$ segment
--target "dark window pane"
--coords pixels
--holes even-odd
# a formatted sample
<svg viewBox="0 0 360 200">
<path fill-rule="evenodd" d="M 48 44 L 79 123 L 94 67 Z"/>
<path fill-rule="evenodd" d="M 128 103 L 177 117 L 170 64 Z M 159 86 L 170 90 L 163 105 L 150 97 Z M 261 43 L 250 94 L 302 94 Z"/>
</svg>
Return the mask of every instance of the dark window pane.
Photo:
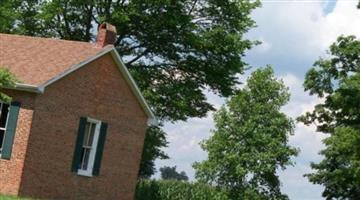
<svg viewBox="0 0 360 200">
<path fill-rule="evenodd" d="M 5 131 L 4 130 L 0 130 L 0 154 L 2 149 L 5 133 Z"/>
<path fill-rule="evenodd" d="M 86 145 L 91 146 L 92 146 L 94 136 L 95 132 L 96 124 L 92 124 L 90 132 L 89 141 L 88 139 L 88 144 Z"/>
<path fill-rule="evenodd" d="M 82 158 L 83 157 L 81 169 L 83 170 L 87 170 L 89 160 L 90 150 L 91 149 L 88 149 L 84 148 L 83 150 L 83 154 Z"/>
<path fill-rule="evenodd" d="M 81 152 L 80 156 L 81 154 L 80 164 L 79 162 L 78 169 L 80 169 L 82 168 L 83 159 L 84 155 L 84 150 L 86 149 L 82 148 Z"/>
<path fill-rule="evenodd" d="M 87 122 L 85 126 L 84 135 L 84 139 L 82 145 L 81 157 L 81 161 L 78 169 L 84 170 L 86 171 L 88 167 L 89 164 L 90 154 L 92 150 L 92 145 L 94 138 L 95 133 L 96 125 L 95 123 Z"/>
<path fill-rule="evenodd" d="M 87 146 L 87 142 L 89 137 L 89 130 L 91 125 L 88 121 L 86 124 L 84 135 L 84 139 L 83 144 L 85 146 Z"/>
<path fill-rule="evenodd" d="M 2 104 L 1 114 L 0 119 L 0 127 L 5 128 L 6 124 L 6 120 L 8 115 L 9 107 L 7 104 Z"/>
</svg>

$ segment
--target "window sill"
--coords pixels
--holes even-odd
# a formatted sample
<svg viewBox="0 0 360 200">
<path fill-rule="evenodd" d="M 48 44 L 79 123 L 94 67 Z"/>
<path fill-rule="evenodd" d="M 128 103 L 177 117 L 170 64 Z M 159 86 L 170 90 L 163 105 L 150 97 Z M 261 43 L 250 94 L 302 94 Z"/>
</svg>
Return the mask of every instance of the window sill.
<svg viewBox="0 0 360 200">
<path fill-rule="evenodd" d="M 92 177 L 94 176 L 92 175 L 91 172 L 86 171 L 82 170 L 78 170 L 77 175 L 81 176 Z"/>
</svg>

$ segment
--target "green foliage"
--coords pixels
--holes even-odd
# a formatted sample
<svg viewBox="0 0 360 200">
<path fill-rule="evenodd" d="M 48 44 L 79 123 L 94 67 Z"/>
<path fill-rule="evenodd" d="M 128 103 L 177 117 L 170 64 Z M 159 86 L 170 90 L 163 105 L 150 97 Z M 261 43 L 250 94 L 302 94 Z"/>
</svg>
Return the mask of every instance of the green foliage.
<svg viewBox="0 0 360 200">
<path fill-rule="evenodd" d="M 12 9 L 14 5 L 14 2 L 11 0 L 2 0 L 0 6 L 0 32 L 5 32 L 3 33 L 9 32 L 14 25 L 14 24 L 16 17 L 12 12 Z"/>
<path fill-rule="evenodd" d="M 323 194 L 328 199 L 346 199 L 355 200 L 360 199 L 360 130 L 348 127 L 337 127 L 332 136 L 324 140 L 324 142 L 327 148 L 320 153 L 326 158 L 317 164 L 312 163 L 312 167 L 318 171 L 312 174 L 307 175 L 310 181 L 317 184 L 323 184 L 325 187 Z"/>
<path fill-rule="evenodd" d="M 324 99 L 324 103 L 316 105 L 314 111 L 308 112 L 297 119 L 307 125 L 315 123 L 318 131 L 330 134 L 330 138 L 323 140 L 327 148 L 319 153 L 325 157 L 319 164 L 312 164 L 312 168 L 317 171 L 307 175 L 311 182 L 324 185 L 325 189 L 322 195 L 328 199 L 360 199 L 360 178 L 359 174 L 360 170 L 360 145 L 359 141 L 360 127 L 360 41 L 353 36 L 340 36 L 335 43 L 330 46 L 330 56 L 326 59 L 319 59 L 309 71 L 306 75 L 304 84 L 305 90 Z"/>
<path fill-rule="evenodd" d="M 140 165 L 139 178 L 146 179 L 150 178 L 156 171 L 155 166 L 155 159 L 167 159 L 169 158 L 161 148 L 163 147 L 167 147 L 168 142 L 166 140 L 166 133 L 162 130 L 160 126 L 152 126 L 147 129 L 142 156 L 142 159 Z"/>
<path fill-rule="evenodd" d="M 284 86 L 283 82 L 276 79 L 270 66 L 255 71 L 247 81 L 246 87 L 238 91 L 214 116 L 215 122 L 215 129 L 212 137 L 202 143 L 202 148 L 208 152 L 208 159 L 202 162 L 193 164 L 196 171 L 196 178 L 201 182 L 228 188 L 233 199 L 288 199 L 286 195 L 281 194 L 280 187 L 280 181 L 276 173 L 278 169 L 285 169 L 287 165 L 292 165 L 291 157 L 297 155 L 297 150 L 291 147 L 287 144 L 289 135 L 293 133 L 294 126 L 293 121 L 280 111 L 281 107 L 287 103 L 289 99 L 288 89 Z"/>
<path fill-rule="evenodd" d="M 212 187 L 205 184 L 195 183 L 182 182 L 178 181 L 164 181 L 146 180 L 142 180 L 144 181 L 139 181 L 137 187 L 136 191 L 135 200 L 230 200 L 227 195 L 226 191 L 219 188 Z"/>
<path fill-rule="evenodd" d="M 38 25 L 42 22 L 40 18 L 37 15 L 38 10 L 40 7 L 38 0 L 29 0 L 25 1 L 19 0 L 1 0 L 0 9 L 0 32 L 9 33 L 13 33 L 29 35 L 36 35 L 36 33 L 41 31 Z"/>
<path fill-rule="evenodd" d="M 179 173 L 176 169 L 176 166 L 172 167 L 167 166 L 160 168 L 161 176 L 161 178 L 164 180 L 171 180 L 184 181 L 188 181 L 188 178 L 185 172 L 183 171 Z"/>
<path fill-rule="evenodd" d="M 1 68 L 0 69 L 0 88 L 10 88 L 15 87 L 15 83 L 17 80 L 14 75 L 11 74 L 7 69 Z M 0 101 L 6 102 L 10 102 L 11 98 L 2 92 L 0 92 Z"/>
</svg>

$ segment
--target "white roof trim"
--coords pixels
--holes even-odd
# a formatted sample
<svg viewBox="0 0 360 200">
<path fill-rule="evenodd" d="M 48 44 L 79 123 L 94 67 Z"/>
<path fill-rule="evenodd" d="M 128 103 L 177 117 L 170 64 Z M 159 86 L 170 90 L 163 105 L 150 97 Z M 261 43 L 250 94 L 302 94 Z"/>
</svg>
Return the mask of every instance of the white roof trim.
<svg viewBox="0 0 360 200">
<path fill-rule="evenodd" d="M 44 93 L 46 87 L 61 79 L 66 76 L 84 66 L 106 54 L 110 52 L 112 56 L 119 69 L 120 70 L 129 86 L 148 117 L 148 125 L 155 125 L 158 123 L 155 116 L 144 98 L 136 83 L 129 72 L 118 53 L 114 46 L 106 48 L 94 56 L 87 59 L 75 65 L 54 77 L 47 81 L 43 84 L 39 86 L 30 85 L 24 84 L 16 84 L 15 89 L 32 92 L 39 93 Z"/>
</svg>

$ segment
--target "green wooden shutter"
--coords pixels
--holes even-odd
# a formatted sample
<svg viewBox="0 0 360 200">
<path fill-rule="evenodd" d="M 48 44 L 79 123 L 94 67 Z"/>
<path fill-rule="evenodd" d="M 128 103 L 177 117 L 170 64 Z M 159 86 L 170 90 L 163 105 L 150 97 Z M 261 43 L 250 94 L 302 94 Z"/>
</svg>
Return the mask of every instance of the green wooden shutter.
<svg viewBox="0 0 360 200">
<path fill-rule="evenodd" d="M 102 121 L 101 125 L 99 137 L 97 147 L 95 158 L 95 160 L 93 170 L 93 175 L 98 176 L 100 172 L 100 169 L 103 152 L 106 139 L 106 136 L 108 124 L 103 122 Z"/>
<path fill-rule="evenodd" d="M 73 172 L 77 172 L 79 168 L 79 164 L 81 163 L 81 157 L 82 145 L 84 138 L 85 129 L 87 121 L 87 118 L 83 117 L 80 118 L 78 133 L 75 145 L 75 148 L 73 158 L 72 166 L 71 171 Z"/>
<path fill-rule="evenodd" d="M 2 152 L 1 154 L 1 158 L 10 160 L 11 156 L 13 143 L 14 141 L 17 123 L 20 106 L 21 104 L 18 102 L 12 102 L 9 107 L 10 108 L 9 111 L 5 134 Z"/>
</svg>

